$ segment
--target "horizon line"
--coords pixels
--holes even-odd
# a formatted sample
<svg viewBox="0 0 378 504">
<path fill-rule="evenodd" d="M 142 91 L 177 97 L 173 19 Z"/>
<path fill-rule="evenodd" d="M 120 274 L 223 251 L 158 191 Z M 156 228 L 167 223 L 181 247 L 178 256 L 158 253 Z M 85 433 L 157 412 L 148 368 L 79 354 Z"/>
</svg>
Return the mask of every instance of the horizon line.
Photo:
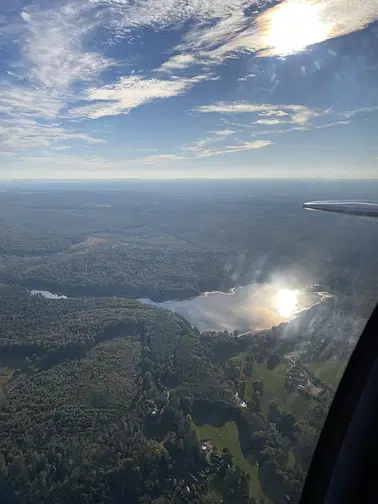
<svg viewBox="0 0 378 504">
<path fill-rule="evenodd" d="M 128 177 L 94 178 L 0 178 L 0 183 L 19 182 L 71 182 L 75 183 L 84 182 L 100 182 L 123 181 L 204 181 L 234 181 L 251 180 L 272 181 L 276 180 L 289 181 L 293 180 L 310 181 L 351 181 L 362 180 L 370 181 L 374 180 L 378 181 L 378 176 L 372 177 L 157 177 Z"/>
</svg>

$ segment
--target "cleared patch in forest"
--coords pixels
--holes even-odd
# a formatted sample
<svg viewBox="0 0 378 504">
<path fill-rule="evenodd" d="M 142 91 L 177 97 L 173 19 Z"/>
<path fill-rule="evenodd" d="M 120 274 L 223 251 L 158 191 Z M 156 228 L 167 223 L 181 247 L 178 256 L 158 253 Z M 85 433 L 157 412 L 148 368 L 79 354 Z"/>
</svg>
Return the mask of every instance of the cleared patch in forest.
<svg viewBox="0 0 378 504">
<path fill-rule="evenodd" d="M 250 476 L 249 484 L 250 488 L 250 494 L 257 499 L 265 498 L 264 494 L 260 486 L 258 475 L 258 468 L 256 464 L 251 464 L 243 454 L 240 446 L 238 430 L 235 422 L 231 421 L 226 423 L 221 427 L 217 427 L 207 424 L 198 427 L 200 439 L 205 440 L 210 439 L 219 451 L 221 451 L 226 447 L 232 455 L 235 465 L 238 465 L 246 474 Z"/>
</svg>

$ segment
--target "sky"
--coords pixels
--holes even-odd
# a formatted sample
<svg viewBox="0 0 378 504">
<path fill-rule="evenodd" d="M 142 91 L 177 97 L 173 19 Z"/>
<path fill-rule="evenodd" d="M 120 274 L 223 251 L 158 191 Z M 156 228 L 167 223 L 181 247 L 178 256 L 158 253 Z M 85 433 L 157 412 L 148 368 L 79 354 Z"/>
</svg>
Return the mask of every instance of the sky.
<svg viewBox="0 0 378 504">
<path fill-rule="evenodd" d="M 254 0 L 2 0 L 0 7 L 0 179 L 215 178 L 378 178 L 378 0 L 283 0 L 279 2 Z"/>
</svg>

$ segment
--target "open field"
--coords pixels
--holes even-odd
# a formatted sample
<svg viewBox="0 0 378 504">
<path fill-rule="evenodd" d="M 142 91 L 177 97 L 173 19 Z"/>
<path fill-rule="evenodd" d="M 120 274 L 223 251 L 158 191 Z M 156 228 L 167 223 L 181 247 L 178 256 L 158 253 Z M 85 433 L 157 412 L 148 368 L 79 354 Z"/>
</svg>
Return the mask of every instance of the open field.
<svg viewBox="0 0 378 504">
<path fill-rule="evenodd" d="M 251 495 L 258 499 L 265 498 L 258 479 L 258 468 L 256 464 L 252 465 L 243 454 L 240 447 L 238 430 L 235 422 L 226 422 L 222 427 L 216 427 L 206 424 L 198 427 L 200 438 L 204 440 L 210 438 L 219 451 L 226 447 L 228 448 L 233 457 L 235 465 L 237 465 L 250 476 L 250 491 Z"/>
<path fill-rule="evenodd" d="M 341 379 L 347 364 L 346 360 L 332 359 L 332 358 L 325 361 L 314 362 L 304 365 L 307 369 L 327 385 L 335 389 L 337 388 Z"/>
<path fill-rule="evenodd" d="M 314 405 L 314 401 L 306 399 L 305 397 L 295 392 L 290 393 L 284 388 L 285 380 L 285 375 L 288 364 L 287 360 L 284 360 L 272 370 L 268 369 L 266 362 L 259 364 L 254 364 L 253 371 L 248 380 L 246 391 L 246 396 L 247 400 L 251 399 L 252 387 L 253 380 L 257 378 L 263 380 L 264 384 L 264 391 L 261 403 L 261 411 L 266 414 L 268 411 L 269 401 L 273 400 L 277 402 L 278 406 L 282 409 L 289 411 L 296 416 L 300 416 L 308 409 Z"/>
</svg>

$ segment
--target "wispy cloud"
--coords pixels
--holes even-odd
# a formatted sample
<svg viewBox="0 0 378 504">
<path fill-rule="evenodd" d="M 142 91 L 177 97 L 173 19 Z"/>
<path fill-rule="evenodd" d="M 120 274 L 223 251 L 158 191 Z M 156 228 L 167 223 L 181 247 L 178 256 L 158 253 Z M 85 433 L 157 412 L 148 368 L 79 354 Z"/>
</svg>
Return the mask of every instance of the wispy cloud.
<svg viewBox="0 0 378 504">
<path fill-rule="evenodd" d="M 277 119 L 260 119 L 256 121 L 255 120 L 254 124 L 271 125 L 276 126 L 274 125 L 279 125 L 287 123 L 288 121 L 281 120 Z"/>
<path fill-rule="evenodd" d="M 72 146 L 68 145 L 60 145 L 56 146 L 52 146 L 51 145 L 50 150 L 59 151 L 63 151 L 68 150 L 72 148 Z"/>
<path fill-rule="evenodd" d="M 370 113 L 378 110 L 378 106 L 374 106 L 370 107 L 364 107 L 352 110 L 348 110 L 342 114 L 347 119 L 349 119 L 355 116 L 356 115 L 366 113 Z"/>
<path fill-rule="evenodd" d="M 274 116 L 280 117 L 287 116 L 289 121 L 301 125 L 305 125 L 312 117 L 319 117 L 328 113 L 328 111 L 324 111 L 307 107 L 303 105 L 283 105 L 257 104 L 245 102 L 234 102 L 230 103 L 224 102 L 218 102 L 214 104 L 201 106 L 196 110 L 202 113 L 240 114 L 252 113 L 256 113 L 265 117 Z M 275 124 L 272 122 L 266 122 L 267 120 L 261 120 L 260 124 Z"/>
<path fill-rule="evenodd" d="M 213 132 L 218 136 L 224 137 L 225 136 L 229 136 L 234 134 L 237 132 L 234 130 L 229 129 L 226 129 L 222 130 L 218 130 Z"/>
<path fill-rule="evenodd" d="M 316 126 L 317 129 L 327 128 L 336 126 L 341 125 L 347 125 L 351 123 L 351 121 L 343 120 L 338 121 L 329 123 L 328 123 L 321 125 Z"/>
<path fill-rule="evenodd" d="M 245 151 L 261 149 L 273 144 L 273 142 L 269 140 L 258 140 L 251 142 L 245 142 L 239 145 L 229 145 L 222 149 L 206 149 L 200 150 L 195 154 L 195 158 L 204 158 L 221 155 L 235 153 L 242 151 Z"/>
<path fill-rule="evenodd" d="M 269 140 L 255 140 L 257 141 L 250 142 L 246 142 L 242 145 L 228 146 L 226 148 L 227 151 L 232 152 L 237 151 L 248 150 L 261 149 L 273 144 L 273 142 Z"/>
<path fill-rule="evenodd" d="M 236 13 L 242 13 L 244 9 L 251 4 L 251 0 L 229 0 L 227 3 L 222 0 L 194 0 L 190 2 L 186 0 L 136 0 L 132 2 L 128 0 L 92 0 L 93 5 L 107 6 L 111 10 L 110 26 L 115 31 L 117 36 L 128 36 L 134 30 L 143 27 L 149 27 L 156 30 L 163 29 L 172 26 L 177 26 L 190 20 L 197 21 L 197 24 L 213 21 L 218 22 L 228 18 Z"/>
<path fill-rule="evenodd" d="M 157 155 L 153 155 L 143 158 L 142 162 L 145 164 L 157 164 L 164 163 L 172 161 L 172 162 L 185 159 L 185 157 L 183 156 L 178 155 L 174 154 L 161 154 Z"/>
<path fill-rule="evenodd" d="M 77 142 L 104 143 L 103 139 L 93 137 L 88 127 L 92 120 L 127 114 L 133 109 L 157 100 L 164 100 L 182 95 L 201 82 L 218 78 L 222 73 L 216 67 L 229 58 L 237 58 L 241 53 L 253 52 L 255 56 L 274 56 L 293 52 L 310 44 L 359 30 L 378 17 L 378 3 L 374 0 L 367 0 L 361 5 L 355 0 L 285 0 L 261 13 L 263 6 L 259 0 L 122 0 L 35 0 L 12 17 L 8 27 L 2 24 L 2 32 L 7 38 L 7 48 L 12 47 L 12 60 L 0 85 L 0 144 L 5 152 L 40 147 L 57 151 L 69 149 Z M 365 107 L 337 114 L 303 105 L 278 105 L 242 102 L 220 102 L 196 108 L 199 113 L 217 113 L 224 117 L 240 114 L 252 114 L 251 121 L 246 125 L 240 125 L 251 140 L 251 133 L 259 138 L 251 143 L 245 140 L 236 122 L 216 131 L 219 126 L 206 126 L 209 136 L 178 148 L 178 154 L 159 154 L 145 158 L 147 164 L 168 162 L 264 148 L 272 144 L 271 140 L 260 138 L 274 134 L 347 124 L 354 115 L 376 111 L 378 107 Z M 142 45 L 144 34 L 174 29 L 179 41 L 167 54 L 167 59 L 157 68 L 138 68 L 134 74 L 119 61 L 109 57 L 112 46 L 122 41 L 131 45 L 138 39 Z M 256 76 L 253 65 L 239 81 Z M 125 58 L 122 51 L 114 50 L 115 57 Z M 104 121 L 98 121 L 101 137 L 104 126 Z M 293 18 L 298 26 L 293 30 Z M 69 156 L 60 159 L 65 163 Z"/>
<path fill-rule="evenodd" d="M 76 81 L 94 81 L 100 73 L 114 64 L 114 62 L 93 51 L 87 51 L 84 47 L 84 40 L 99 24 L 99 18 L 91 15 L 90 4 L 70 2 L 60 7 L 45 10 L 33 5 L 27 7 L 21 14 L 23 22 L 21 39 L 23 40 L 22 47 L 22 52 L 24 59 L 24 63 L 28 68 L 28 74 L 30 79 L 43 86 L 54 89 L 66 89 Z"/>
<path fill-rule="evenodd" d="M 161 72 L 170 72 L 185 69 L 191 66 L 201 62 L 197 58 L 190 54 L 179 54 L 173 56 L 162 64 L 157 70 Z"/>
<path fill-rule="evenodd" d="M 256 74 L 254 73 L 250 73 L 252 74 L 249 74 L 245 76 L 241 77 L 237 79 L 239 83 L 240 82 L 244 82 L 251 78 L 256 77 Z"/>
<path fill-rule="evenodd" d="M 229 145 L 219 148 L 210 148 L 209 145 L 212 141 L 222 140 L 222 138 L 206 138 L 193 142 L 192 144 L 181 146 L 181 154 L 163 154 L 148 156 L 141 160 L 143 164 L 160 164 L 184 160 L 188 161 L 222 155 L 236 153 L 243 151 L 262 149 L 273 144 L 273 142 L 269 140 L 240 141 L 234 145 Z"/>
<path fill-rule="evenodd" d="M 10 37 L 14 48 L 19 48 L 19 53 L 14 52 L 12 65 L 15 71 L 6 71 L 7 79 L 1 82 L 0 93 L 0 148 L 5 149 L 23 150 L 38 147 L 52 147 L 56 150 L 63 147 L 55 144 L 60 141 L 82 141 L 88 143 L 104 143 L 104 140 L 95 138 L 86 132 L 76 131 L 64 120 L 67 116 L 67 110 L 80 96 L 80 87 L 73 90 L 73 86 L 85 86 L 90 82 L 95 82 L 103 71 L 115 63 L 94 51 L 85 50 L 86 39 L 98 25 L 98 18 L 89 15 L 92 10 L 89 3 L 77 2 L 62 4 L 52 2 L 44 5 L 33 3 L 20 11 L 19 20 L 8 24 L 4 31 L 4 35 Z"/>
<path fill-rule="evenodd" d="M 28 117 L 55 118 L 58 114 L 59 110 L 64 106 L 63 100 L 56 94 L 47 91 L 43 89 L 38 89 L 15 86 L 8 84 L 0 88 L 0 114 L 4 114 L 15 117 L 18 116 Z"/>
<path fill-rule="evenodd" d="M 182 94 L 194 84 L 205 78 L 200 76 L 192 79 L 186 78 L 173 80 L 147 79 L 137 76 L 130 77 L 121 77 L 117 83 L 90 89 L 86 92 L 85 99 L 94 103 L 70 109 L 70 114 L 75 117 L 84 117 L 93 119 L 108 116 L 123 114 L 127 114 L 134 108 L 157 99 L 164 99 Z"/>
<path fill-rule="evenodd" d="M 0 149 L 23 149 L 38 147 L 49 147 L 58 141 L 75 140 L 93 144 L 105 142 L 100 138 L 95 138 L 87 133 L 79 132 L 59 124 L 58 119 L 61 108 L 65 106 L 63 100 L 56 94 L 43 89 L 29 89 L 21 87 L 4 86 L 0 91 Z"/>
<path fill-rule="evenodd" d="M 94 138 L 87 134 L 73 131 L 69 131 L 61 127 L 52 125 L 49 123 L 43 123 L 36 120 L 17 117 L 3 120 L 0 126 L 0 148 L 7 148 L 21 150 L 36 147 L 49 147 L 58 141 L 77 140 L 84 141 L 91 144 L 105 143 L 103 139 Z"/>
<path fill-rule="evenodd" d="M 162 65 L 161 70 L 170 70 L 175 71 L 190 67 L 194 64 L 202 64 L 206 66 L 222 64 L 227 58 L 233 58 L 242 53 L 251 52 L 258 56 L 282 56 L 300 51 L 311 45 L 333 38 L 348 34 L 361 29 L 378 19 L 378 6 L 375 0 L 367 0 L 362 4 L 357 0 L 285 0 L 261 13 L 261 4 L 257 1 L 238 1 L 224 2 L 225 6 L 220 9 L 217 1 L 211 6 L 212 2 L 204 0 L 192 3 L 202 17 L 202 22 L 189 30 L 181 43 L 174 50 L 174 55 Z M 186 13 L 189 17 L 195 15 L 190 8 L 184 9 L 180 17 L 175 9 L 180 6 L 182 0 L 172 1 L 167 3 L 165 25 L 169 19 L 182 22 Z M 147 11 L 148 0 L 145 5 Z M 246 80 L 246 76 L 239 79 Z M 256 9 L 252 9 L 255 3 Z"/>
</svg>

